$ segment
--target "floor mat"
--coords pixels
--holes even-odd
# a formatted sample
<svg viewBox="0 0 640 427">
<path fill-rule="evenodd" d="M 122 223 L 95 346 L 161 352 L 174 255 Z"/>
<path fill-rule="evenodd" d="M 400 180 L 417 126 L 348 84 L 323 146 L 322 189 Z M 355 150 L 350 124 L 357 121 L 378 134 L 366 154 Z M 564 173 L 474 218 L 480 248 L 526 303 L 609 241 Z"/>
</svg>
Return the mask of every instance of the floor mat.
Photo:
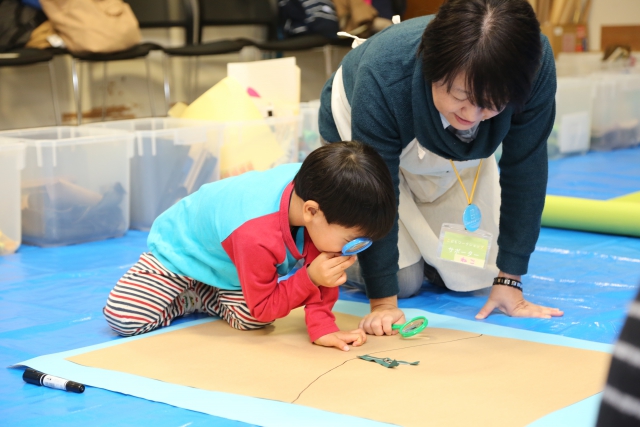
<svg viewBox="0 0 640 427">
<path fill-rule="evenodd" d="M 112 287 L 146 248 L 147 233 L 131 231 L 123 238 L 66 247 L 44 249 L 24 246 L 15 255 L 0 257 L 0 364 L 6 366 L 38 356 L 104 343 L 117 338 L 104 321 L 101 310 Z M 565 311 L 564 317 L 550 320 L 513 319 L 501 314 L 494 314 L 480 324 L 499 325 L 605 343 L 614 342 L 622 326 L 628 304 L 637 291 L 640 280 L 640 239 L 583 232 L 543 228 L 524 283 L 526 296 L 534 302 L 561 308 Z M 78 395 L 23 384 L 20 370 L 0 369 L 0 417 L 10 425 L 31 426 L 66 426 L 73 423 L 95 426 L 131 425 L 160 427 L 179 426 L 244 426 L 248 424 L 94 388 Z M 606 153 L 596 153 L 550 162 L 549 194 L 600 199 L 606 199 L 640 191 L 640 148 Z M 454 293 L 425 284 L 419 296 L 401 301 L 402 308 L 415 308 L 471 321 L 485 302 L 488 291 Z M 341 300 L 366 302 L 365 294 L 341 289 Z M 174 324 L 194 320 L 199 316 L 190 316 Z M 558 422 L 554 425 L 584 425 Z"/>
<path fill-rule="evenodd" d="M 509 416 L 501 409 L 504 425 L 526 425 L 537 419 L 536 425 L 551 427 L 558 417 L 574 417 L 572 421 L 587 425 L 593 422 L 598 402 L 595 393 L 601 390 L 608 365 L 610 346 L 586 341 L 463 320 L 412 309 L 407 310 L 408 317 L 423 315 L 429 317 L 429 327 L 421 335 L 408 339 L 396 337 L 373 337 L 361 348 L 352 348 L 350 353 L 309 345 L 301 309 L 263 331 L 237 332 L 219 321 L 196 321 L 101 345 L 36 358 L 20 364 L 87 384 L 199 411 L 274 427 L 305 425 L 312 426 L 377 426 L 383 421 L 401 425 L 422 425 L 430 418 L 437 425 L 470 425 L 469 417 L 481 424 L 497 424 L 490 403 L 482 400 L 487 396 L 499 405 L 508 402 L 514 413 Z M 348 330 L 367 310 L 367 305 L 339 301 L 335 311 L 354 315 L 338 314 L 338 323 Z M 402 365 L 392 370 L 354 358 L 365 353 L 423 363 L 413 366 Z M 390 410 L 424 397 L 424 392 L 431 397 L 408 411 Z M 374 395 L 387 394 L 381 407 L 379 399 L 368 399 L 369 391 L 382 389 Z M 258 353 L 250 351 L 262 341 L 271 343 Z M 447 404 L 466 409 L 453 416 Z M 584 412 L 577 419 L 573 402 Z M 576 360 L 591 374 L 585 376 Z M 132 354 L 142 359 L 132 364 Z M 526 373 L 521 370 L 522 363 L 529 367 Z M 449 383 L 449 377 L 458 378 L 453 385 Z M 193 352 L 194 347 L 202 351 L 199 356 Z M 343 381 L 347 383 L 342 387 L 335 387 Z M 342 392 L 342 399 L 333 399 Z M 493 352 L 500 347 L 499 356 Z"/>
</svg>

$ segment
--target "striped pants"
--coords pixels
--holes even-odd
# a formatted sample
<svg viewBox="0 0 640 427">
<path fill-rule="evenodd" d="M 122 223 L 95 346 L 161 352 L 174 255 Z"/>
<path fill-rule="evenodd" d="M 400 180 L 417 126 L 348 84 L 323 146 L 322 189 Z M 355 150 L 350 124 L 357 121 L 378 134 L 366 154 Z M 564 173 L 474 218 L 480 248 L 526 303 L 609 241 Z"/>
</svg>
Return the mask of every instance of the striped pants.
<svg viewBox="0 0 640 427">
<path fill-rule="evenodd" d="M 118 282 L 110 293 L 103 312 L 110 327 L 119 335 L 128 336 L 142 334 L 163 326 L 168 326 L 172 320 L 192 311 L 189 306 L 199 307 L 198 312 L 205 312 L 213 316 L 219 316 L 230 324 L 234 329 L 249 330 L 261 328 L 272 322 L 260 322 L 251 315 L 241 290 L 220 289 L 203 283 L 182 275 L 175 274 L 168 270 L 150 253 L 143 253 L 136 264 L 132 266 Z M 186 294 L 188 298 L 195 298 L 196 301 L 185 300 Z"/>
</svg>

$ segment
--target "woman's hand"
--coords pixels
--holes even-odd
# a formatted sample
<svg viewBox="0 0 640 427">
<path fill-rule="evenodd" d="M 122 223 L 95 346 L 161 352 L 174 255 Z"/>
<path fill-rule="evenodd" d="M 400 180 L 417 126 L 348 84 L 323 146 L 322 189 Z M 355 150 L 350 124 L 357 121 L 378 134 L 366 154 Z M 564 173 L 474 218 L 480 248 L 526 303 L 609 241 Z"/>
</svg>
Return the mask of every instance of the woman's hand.
<svg viewBox="0 0 640 427">
<path fill-rule="evenodd" d="M 397 296 L 370 300 L 371 309 L 371 313 L 365 316 L 359 323 L 359 328 L 364 329 L 365 333 L 379 336 L 384 335 L 396 335 L 398 331 L 392 329 L 392 325 L 396 323 L 405 323 L 405 318 L 404 313 L 398 308 L 397 301 Z"/>
<path fill-rule="evenodd" d="M 325 335 L 314 341 L 315 344 L 327 347 L 335 347 L 344 351 L 349 351 L 349 342 L 355 347 L 360 346 L 365 343 L 367 338 L 365 333 L 362 329 L 358 329 L 349 332 L 343 331 L 339 331 Z"/>
<path fill-rule="evenodd" d="M 551 308 L 531 303 L 525 300 L 521 291 L 513 287 L 501 285 L 494 285 L 486 303 L 474 318 L 479 319 L 484 319 L 490 315 L 495 308 L 510 316 L 517 317 L 544 318 L 548 319 L 552 317 L 562 316 L 564 312 L 556 308 Z M 521 281 L 520 276 L 509 275 L 501 272 L 499 276 L 511 278 Z"/>
</svg>

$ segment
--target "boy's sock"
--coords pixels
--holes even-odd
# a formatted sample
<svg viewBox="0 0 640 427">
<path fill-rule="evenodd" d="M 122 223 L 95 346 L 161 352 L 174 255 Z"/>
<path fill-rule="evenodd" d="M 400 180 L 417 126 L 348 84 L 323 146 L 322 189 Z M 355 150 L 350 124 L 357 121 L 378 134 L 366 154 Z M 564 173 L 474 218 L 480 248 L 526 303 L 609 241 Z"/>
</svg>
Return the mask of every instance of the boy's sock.
<svg viewBox="0 0 640 427">
<path fill-rule="evenodd" d="M 179 303 L 181 303 L 184 308 L 184 315 L 200 312 L 202 308 L 202 303 L 201 299 L 194 290 L 188 289 L 179 294 L 178 297 L 180 299 Z"/>
</svg>

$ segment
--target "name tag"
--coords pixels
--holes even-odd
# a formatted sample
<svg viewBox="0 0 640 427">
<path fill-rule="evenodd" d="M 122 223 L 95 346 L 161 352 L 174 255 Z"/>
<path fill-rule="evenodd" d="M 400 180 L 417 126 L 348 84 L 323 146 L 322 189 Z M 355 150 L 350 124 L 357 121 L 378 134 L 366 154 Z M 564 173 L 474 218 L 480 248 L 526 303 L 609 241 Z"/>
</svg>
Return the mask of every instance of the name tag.
<svg viewBox="0 0 640 427">
<path fill-rule="evenodd" d="M 487 263 L 493 234 L 479 229 L 473 232 L 466 230 L 464 226 L 456 224 L 444 223 L 442 226 L 439 239 L 438 253 L 438 257 L 444 260 L 476 267 L 480 268 L 484 268 Z"/>
</svg>

